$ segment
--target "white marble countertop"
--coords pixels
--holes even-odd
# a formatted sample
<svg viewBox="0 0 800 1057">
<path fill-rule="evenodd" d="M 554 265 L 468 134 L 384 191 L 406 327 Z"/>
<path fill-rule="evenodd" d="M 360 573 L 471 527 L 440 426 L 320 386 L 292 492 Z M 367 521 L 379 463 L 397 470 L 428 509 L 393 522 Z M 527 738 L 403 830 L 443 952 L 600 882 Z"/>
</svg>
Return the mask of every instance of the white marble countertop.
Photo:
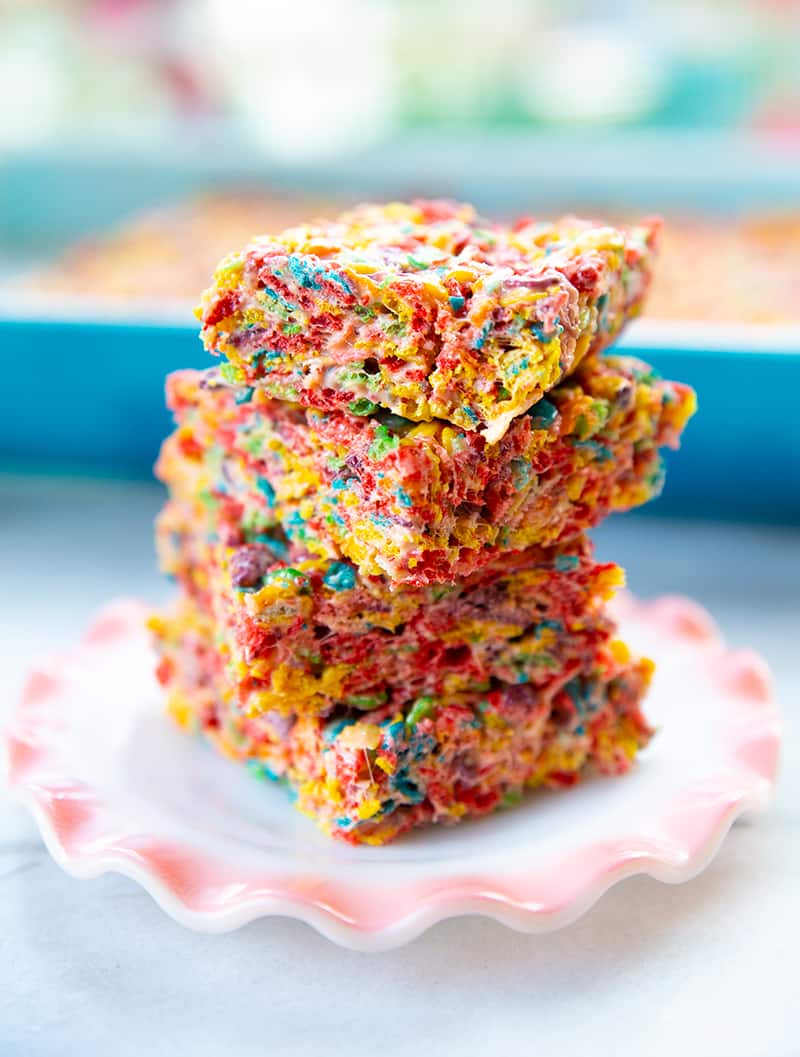
<svg viewBox="0 0 800 1057">
<path fill-rule="evenodd" d="M 781 780 L 768 814 L 736 825 L 710 868 L 693 882 L 675 888 L 641 877 L 618 885 L 573 927 L 545 936 L 519 935 L 485 920 L 469 918 L 440 924 L 408 947 L 378 956 L 340 950 L 297 922 L 271 918 L 224 937 L 192 934 L 170 921 L 134 883 L 113 875 L 85 883 L 67 877 L 51 862 L 24 810 L 0 800 L 0 1056 L 85 1054 L 216 1057 L 280 1054 L 352 1055 L 573 1053 L 727 1057 L 782 1057 L 800 1052 L 800 1012 L 794 944 L 800 935 L 800 530 L 662 521 L 638 516 L 614 520 L 597 534 L 601 552 L 628 567 L 630 585 L 643 596 L 670 590 L 691 593 L 712 611 L 732 645 L 757 647 L 773 667 L 787 723 Z M 116 594 L 136 594 L 154 601 L 168 590 L 154 571 L 149 524 L 161 496 L 153 486 L 0 478 L 0 712 L 15 698 L 28 663 L 39 654 L 71 646 L 94 607 Z"/>
</svg>

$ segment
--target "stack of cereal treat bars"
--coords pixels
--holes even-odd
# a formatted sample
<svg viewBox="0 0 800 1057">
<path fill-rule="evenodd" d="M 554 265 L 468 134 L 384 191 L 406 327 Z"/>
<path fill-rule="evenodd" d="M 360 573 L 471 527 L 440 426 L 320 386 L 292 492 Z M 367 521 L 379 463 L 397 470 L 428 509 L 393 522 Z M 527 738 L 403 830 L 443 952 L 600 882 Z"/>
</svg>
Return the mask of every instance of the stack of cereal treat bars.
<svg viewBox="0 0 800 1057">
<path fill-rule="evenodd" d="M 696 403 L 689 387 L 662 380 L 638 359 L 602 353 L 643 302 L 652 272 L 656 224 L 619 230 L 571 218 L 553 224 L 526 219 L 509 228 L 479 219 L 469 206 L 424 202 L 360 207 L 338 219 L 259 238 L 221 263 L 200 307 L 204 345 L 225 359 L 217 369 L 176 372 L 167 385 L 178 428 L 165 442 L 156 470 L 170 492 L 156 529 L 161 563 L 181 586 L 175 608 L 150 620 L 160 657 L 158 672 L 175 719 L 260 776 L 284 783 L 297 807 L 332 836 L 354 843 L 383 844 L 414 825 L 462 819 L 516 803 L 529 786 L 571 786 L 587 766 L 608 774 L 624 773 L 652 733 L 640 709 L 652 664 L 630 655 L 605 607 L 624 577 L 618 565 L 597 562 L 586 532 L 613 511 L 628 510 L 659 494 L 664 477 L 658 448 L 675 445 Z"/>
</svg>

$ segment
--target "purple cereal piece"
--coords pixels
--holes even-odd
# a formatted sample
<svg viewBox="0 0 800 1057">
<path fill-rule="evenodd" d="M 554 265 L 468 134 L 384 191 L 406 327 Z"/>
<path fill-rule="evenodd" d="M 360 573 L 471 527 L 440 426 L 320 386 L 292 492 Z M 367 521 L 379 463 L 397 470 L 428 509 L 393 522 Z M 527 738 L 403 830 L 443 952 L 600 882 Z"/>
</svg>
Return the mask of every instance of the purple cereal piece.
<svg viewBox="0 0 800 1057">
<path fill-rule="evenodd" d="M 240 546 L 231 557 L 229 563 L 232 587 L 237 588 L 255 587 L 259 585 L 264 575 L 275 562 L 275 556 L 266 544 L 254 543 Z"/>
</svg>

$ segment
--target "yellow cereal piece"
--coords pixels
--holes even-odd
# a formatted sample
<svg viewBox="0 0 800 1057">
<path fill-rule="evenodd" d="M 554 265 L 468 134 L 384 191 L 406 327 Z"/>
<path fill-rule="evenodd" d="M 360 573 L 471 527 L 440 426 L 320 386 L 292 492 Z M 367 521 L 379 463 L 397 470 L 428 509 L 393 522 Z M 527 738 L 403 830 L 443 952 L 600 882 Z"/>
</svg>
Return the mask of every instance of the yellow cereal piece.
<svg viewBox="0 0 800 1057">
<path fill-rule="evenodd" d="M 382 846 L 390 841 L 397 831 L 397 827 L 381 832 L 360 836 L 360 842 L 370 846 Z"/>
<path fill-rule="evenodd" d="M 230 673 L 236 679 L 242 681 L 252 674 L 257 678 L 264 678 L 268 669 L 263 661 L 259 660 L 248 664 L 243 658 L 238 658 L 231 661 Z"/>
<path fill-rule="evenodd" d="M 337 744 L 342 747 L 350 749 L 364 749 L 375 750 L 380 744 L 382 736 L 381 728 L 375 724 L 363 723 L 354 723 L 344 728 L 337 737 Z"/>
<path fill-rule="evenodd" d="M 367 275 L 374 270 L 374 264 L 367 261 L 352 261 L 348 264 L 348 268 L 347 270 L 355 275 Z"/>
<path fill-rule="evenodd" d="M 487 619 L 487 620 L 473 620 L 463 621 L 455 625 L 441 636 L 443 642 L 467 641 L 478 642 L 483 640 L 500 639 L 510 639 L 519 635 L 525 630 L 522 625 L 498 622 Z"/>
<path fill-rule="evenodd" d="M 646 681 L 650 681 L 655 670 L 655 663 L 649 657 L 640 657 L 638 661 L 639 667 Z"/>
<path fill-rule="evenodd" d="M 546 780 L 551 773 L 556 772 L 572 773 L 580 770 L 586 760 L 588 750 L 584 747 L 576 746 L 570 750 L 563 747 L 558 742 L 554 742 L 544 750 L 534 773 L 525 783 L 530 786 L 539 785 Z"/>
<path fill-rule="evenodd" d="M 625 586 L 625 573 L 623 569 L 618 566 L 613 566 L 600 572 L 597 577 L 596 583 L 596 587 L 602 598 L 606 600 L 610 598 L 619 589 Z"/>
<path fill-rule="evenodd" d="M 287 714 L 296 710 L 300 704 L 312 712 L 329 706 L 331 701 L 341 696 L 344 683 L 352 668 L 348 665 L 334 665 L 326 668 L 320 676 L 315 676 L 282 662 L 272 670 L 270 689 L 252 692 L 248 697 L 249 715 L 253 717 L 272 710 Z"/>
<path fill-rule="evenodd" d="M 508 729 L 509 724 L 503 717 L 493 712 L 486 712 L 483 716 L 483 721 L 485 728 L 489 730 L 500 731 Z"/>
<path fill-rule="evenodd" d="M 580 337 L 576 343 L 574 362 L 579 363 L 584 357 L 592 341 L 593 337 L 592 333 L 585 333 Z"/>
<path fill-rule="evenodd" d="M 619 731 L 617 739 L 618 744 L 629 760 L 633 760 L 639 751 L 639 740 L 633 725 L 628 721 L 624 719 L 619 723 Z"/>
<path fill-rule="evenodd" d="M 437 438 L 442 428 L 440 423 L 431 421 L 421 423 L 409 430 L 405 437 L 408 439 L 416 439 L 424 437 L 433 438 Z"/>
<path fill-rule="evenodd" d="M 357 808 L 357 812 L 359 819 L 364 820 L 368 819 L 379 813 L 381 806 L 380 801 L 376 799 L 370 799 L 360 803 Z"/>
<path fill-rule="evenodd" d="M 178 725 L 178 726 L 187 731 L 194 726 L 194 710 L 191 702 L 180 691 L 172 691 L 167 700 L 167 710 L 169 714 Z"/>
<path fill-rule="evenodd" d="M 214 273 L 214 281 L 221 284 L 229 283 L 232 287 L 240 278 L 244 268 L 243 256 L 239 253 L 235 253 L 227 255 L 220 263 Z"/>
<path fill-rule="evenodd" d="M 169 621 L 163 615 L 156 613 L 150 613 L 145 620 L 145 626 L 147 630 L 160 637 L 165 637 L 169 626 Z"/>
<path fill-rule="evenodd" d="M 228 758 L 234 761 L 240 761 L 242 754 L 234 743 L 230 739 L 223 737 L 218 738 L 216 742 L 220 752 Z"/>
<path fill-rule="evenodd" d="M 621 639 L 614 639 L 609 644 L 610 651 L 615 661 L 621 665 L 628 663 L 630 659 L 630 651 L 627 645 Z"/>
<path fill-rule="evenodd" d="M 440 439 L 443 446 L 450 454 L 454 454 L 463 448 L 464 444 L 463 438 L 459 432 L 451 427 L 447 426 L 442 429 Z"/>
<path fill-rule="evenodd" d="M 300 812 L 307 817 L 313 820 L 317 819 L 316 803 L 320 798 L 320 794 L 322 790 L 322 783 L 314 779 L 308 779 L 299 785 L 297 791 L 297 799 L 295 805 Z"/>
</svg>

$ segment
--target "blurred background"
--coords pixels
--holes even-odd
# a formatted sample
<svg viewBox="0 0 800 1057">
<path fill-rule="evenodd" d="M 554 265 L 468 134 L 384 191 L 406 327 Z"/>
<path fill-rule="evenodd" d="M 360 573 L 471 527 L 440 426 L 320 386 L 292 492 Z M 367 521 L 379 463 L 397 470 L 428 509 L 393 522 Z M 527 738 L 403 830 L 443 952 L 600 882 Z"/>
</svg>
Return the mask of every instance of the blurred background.
<svg viewBox="0 0 800 1057">
<path fill-rule="evenodd" d="M 800 7 L 791 0 L 554 0 L 297 0 L 67 0 L 0 0 L 0 146 L 5 156 L 1 237 L 10 249 L 27 251 L 84 233 L 87 226 L 116 222 L 124 211 L 211 186 L 251 183 L 344 197 L 447 193 L 468 198 L 490 212 L 583 206 L 647 209 L 686 205 L 718 212 L 762 205 L 777 209 L 796 206 L 800 125 Z M 59 183 L 41 187 L 58 170 Z"/>
<path fill-rule="evenodd" d="M 146 478 L 169 422 L 162 406 L 162 376 L 173 367 L 206 364 L 191 309 L 218 259 L 259 231 L 277 230 L 308 215 L 330 214 L 353 200 L 442 195 L 466 199 L 491 216 L 574 211 L 618 219 L 656 211 L 667 218 L 659 273 L 644 319 L 630 328 L 624 343 L 661 370 L 697 386 L 701 407 L 657 511 L 800 522 L 800 432 L 791 395 L 800 383 L 800 4 L 781 0 L 378 0 L 0 0 L 0 340 L 20 377 L 30 378 L 45 361 L 47 385 L 25 386 L 0 417 L 0 469 Z"/>
</svg>

